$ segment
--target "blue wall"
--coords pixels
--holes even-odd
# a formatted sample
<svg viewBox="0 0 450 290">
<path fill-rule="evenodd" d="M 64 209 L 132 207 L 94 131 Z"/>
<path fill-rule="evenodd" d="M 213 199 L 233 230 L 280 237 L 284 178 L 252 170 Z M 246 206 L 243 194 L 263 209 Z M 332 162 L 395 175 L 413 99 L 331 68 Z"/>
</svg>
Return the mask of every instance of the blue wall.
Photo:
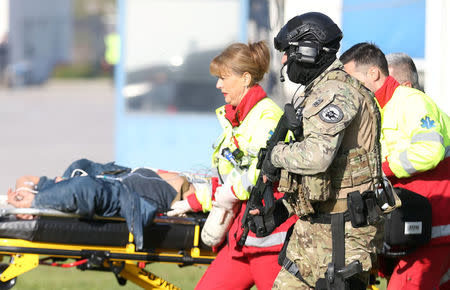
<svg viewBox="0 0 450 290">
<path fill-rule="evenodd" d="M 355 44 L 361 42 L 373 42 L 381 48 L 384 53 L 403 52 L 408 54 L 414 58 L 424 58 L 425 38 L 425 0 L 377 0 L 343 0 L 342 28 L 344 33 L 344 37 L 341 46 L 341 52 L 343 52 Z"/>
<path fill-rule="evenodd" d="M 169 114 L 135 115 L 127 114 L 118 125 L 120 134 L 117 135 L 116 146 L 117 162 L 131 167 L 144 166 L 163 169 L 180 171 L 185 170 L 202 170 L 210 166 L 210 157 L 212 153 L 212 145 L 220 132 L 220 126 L 214 114 L 205 114 L 201 115 Z"/>
</svg>

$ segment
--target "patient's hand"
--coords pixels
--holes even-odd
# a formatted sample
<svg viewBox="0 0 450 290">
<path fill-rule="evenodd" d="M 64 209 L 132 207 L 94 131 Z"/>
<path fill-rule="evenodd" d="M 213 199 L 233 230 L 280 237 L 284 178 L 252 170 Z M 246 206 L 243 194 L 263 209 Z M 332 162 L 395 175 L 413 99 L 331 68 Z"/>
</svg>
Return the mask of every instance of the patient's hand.
<svg viewBox="0 0 450 290">
<path fill-rule="evenodd" d="M 16 217 L 17 219 L 30 220 L 35 219 L 35 216 L 30 214 L 17 214 Z"/>
<path fill-rule="evenodd" d="M 7 198 L 8 203 L 16 207 L 21 208 L 27 208 L 31 207 L 32 200 L 34 199 L 34 194 L 30 192 L 26 191 L 14 191 L 10 188 L 9 187 L 7 194 L 8 200 Z M 34 216 L 29 214 L 19 214 L 15 216 L 19 219 L 23 219 L 27 220 L 34 219 Z"/>
<path fill-rule="evenodd" d="M 192 211 L 192 209 L 187 200 L 181 200 L 173 203 L 172 207 L 171 205 L 171 210 L 167 212 L 167 216 L 173 217 L 174 216 L 186 216 L 186 213 Z"/>
<path fill-rule="evenodd" d="M 24 190 L 14 191 L 10 188 L 9 188 L 7 193 L 8 199 L 7 198 L 8 203 L 18 208 L 27 208 L 31 207 L 32 202 L 34 198 L 35 194 L 31 192 Z"/>
</svg>

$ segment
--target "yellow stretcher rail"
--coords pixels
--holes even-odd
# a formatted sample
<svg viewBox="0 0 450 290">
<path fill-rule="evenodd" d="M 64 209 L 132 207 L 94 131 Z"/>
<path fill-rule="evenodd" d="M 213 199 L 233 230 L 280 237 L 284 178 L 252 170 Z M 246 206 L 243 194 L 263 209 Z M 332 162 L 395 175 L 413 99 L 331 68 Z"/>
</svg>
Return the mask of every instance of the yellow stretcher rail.
<svg viewBox="0 0 450 290">
<path fill-rule="evenodd" d="M 4 283 L 13 279 L 26 272 L 36 268 L 39 264 L 39 256 L 58 258 L 87 259 L 89 267 L 101 266 L 105 270 L 112 271 L 118 278 L 122 278 L 128 280 L 145 289 L 178 289 L 176 286 L 153 274 L 138 266 L 138 262 L 165 262 L 181 264 L 209 264 L 215 259 L 211 252 L 203 255 L 198 247 L 193 247 L 189 253 L 180 253 L 165 251 L 143 252 L 135 251 L 134 244 L 130 243 L 123 247 L 111 247 L 76 245 L 71 245 L 47 243 L 33 242 L 17 239 L 0 239 L 0 255 L 11 257 L 9 265 L 0 275 L 0 281 Z"/>
<path fill-rule="evenodd" d="M 14 238 L 0 238 L 0 258 L 10 258 L 9 264 L 0 267 L 0 289 L 9 289 L 13 287 L 17 277 L 39 266 L 39 264 L 53 265 L 58 263 L 47 264 L 43 261 L 59 259 L 75 259 L 76 263 L 69 263 L 75 265 L 82 270 L 100 270 L 112 272 L 116 277 L 119 284 L 124 284 L 129 281 L 145 289 L 179 289 L 173 284 L 144 269 L 146 262 L 159 262 L 174 263 L 182 265 L 191 265 L 195 264 L 206 265 L 211 263 L 215 257 L 211 250 L 200 245 L 200 238 L 201 224 L 188 221 L 184 225 L 194 230 L 194 236 L 190 248 L 181 249 L 157 249 L 136 251 L 133 235 L 129 234 L 128 243 L 122 246 L 112 246 L 58 243 L 31 241 Z M 172 222 L 164 220 L 166 226 Z"/>
</svg>

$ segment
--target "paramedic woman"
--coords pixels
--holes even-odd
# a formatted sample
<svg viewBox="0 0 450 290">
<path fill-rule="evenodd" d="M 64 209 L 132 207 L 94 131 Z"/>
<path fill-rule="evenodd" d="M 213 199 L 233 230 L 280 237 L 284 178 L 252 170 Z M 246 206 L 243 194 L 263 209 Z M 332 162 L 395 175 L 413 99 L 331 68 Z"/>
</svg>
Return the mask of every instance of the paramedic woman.
<svg viewBox="0 0 450 290">
<path fill-rule="evenodd" d="M 251 189 L 255 185 L 259 172 L 256 168 L 257 154 L 260 148 L 265 147 L 283 112 L 267 95 L 259 84 L 269 67 L 270 56 L 268 47 L 263 41 L 249 44 L 233 43 L 210 62 L 210 73 L 218 78 L 216 86 L 223 94 L 226 104 L 215 111 L 223 130 L 216 143 L 212 159 L 213 167 L 217 168 L 218 176 L 212 180 L 212 187 L 196 187 L 196 192 L 186 200 L 174 204 L 172 214 L 181 214 L 188 211 L 210 211 L 213 206 L 226 208 L 234 214 L 225 242 L 218 246 L 219 250 L 216 259 L 209 267 L 197 285 L 195 289 L 250 289 L 254 284 L 259 289 L 270 289 L 280 268 L 277 260 L 288 229 L 296 220 L 289 219 L 278 227 L 270 236 L 259 238 L 250 233 L 242 247 L 237 244 L 242 234 L 241 221 Z"/>
</svg>

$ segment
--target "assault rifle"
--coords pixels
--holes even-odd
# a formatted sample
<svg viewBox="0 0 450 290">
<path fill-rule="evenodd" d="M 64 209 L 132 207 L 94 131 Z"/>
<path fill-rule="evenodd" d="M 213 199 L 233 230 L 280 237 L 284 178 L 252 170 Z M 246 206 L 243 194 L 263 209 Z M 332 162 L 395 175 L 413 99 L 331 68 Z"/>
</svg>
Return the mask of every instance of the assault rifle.
<svg viewBox="0 0 450 290">
<path fill-rule="evenodd" d="M 278 225 L 274 218 L 275 204 L 275 199 L 273 193 L 273 183 L 268 180 L 265 184 L 263 180 L 263 173 L 261 170 L 255 185 L 251 191 L 242 220 L 243 234 L 238 242 L 238 245 L 243 246 L 247 238 L 249 230 L 251 230 L 259 237 L 263 237 L 269 235 Z M 266 148 L 261 148 L 258 155 L 258 159 L 257 168 L 260 169 L 265 158 L 280 141 L 284 141 L 289 130 L 293 131 L 295 136 L 302 134 L 301 129 L 301 116 L 296 116 L 296 111 L 292 104 L 286 104 L 285 106 L 284 113 L 280 119 L 273 134 L 267 142 Z M 248 212 L 254 209 L 258 209 L 260 213 L 257 215 L 253 215 Z"/>
</svg>

